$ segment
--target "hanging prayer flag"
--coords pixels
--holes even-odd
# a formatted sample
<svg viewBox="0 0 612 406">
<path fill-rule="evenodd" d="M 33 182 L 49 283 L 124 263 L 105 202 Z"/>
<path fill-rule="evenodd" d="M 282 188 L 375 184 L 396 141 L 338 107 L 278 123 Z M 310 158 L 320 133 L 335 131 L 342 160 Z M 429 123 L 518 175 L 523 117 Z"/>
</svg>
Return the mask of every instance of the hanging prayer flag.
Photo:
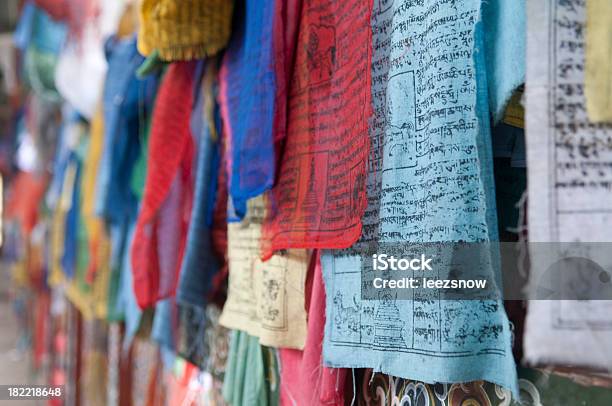
<svg viewBox="0 0 612 406">
<path fill-rule="evenodd" d="M 291 80 L 288 109 L 287 137 L 277 183 L 271 194 L 272 201 L 263 233 L 263 256 L 268 259 L 275 250 L 290 248 L 347 248 L 357 240 L 361 232 L 361 218 L 366 207 L 365 180 L 368 150 L 368 121 L 371 115 L 371 34 L 370 23 L 371 3 L 363 1 L 304 0 L 302 7 L 294 70 Z"/>
<path fill-rule="evenodd" d="M 318 404 L 332 406 L 341 406 L 345 404 L 345 384 L 349 370 L 329 368 L 322 366 L 322 349 L 324 332 L 326 299 L 320 261 L 318 253 L 313 253 L 313 261 L 314 269 L 310 268 L 307 295 L 308 319 L 308 331 L 303 351 L 283 348 L 279 350 L 281 369 L 281 404 L 314 405 Z"/>
<path fill-rule="evenodd" d="M 224 125 L 229 157 L 229 192 L 235 207 L 245 208 L 247 199 L 256 197 L 273 186 L 275 173 L 275 142 L 285 136 L 287 96 L 285 86 L 285 70 L 287 62 L 284 55 L 283 40 L 283 20 L 279 13 L 283 2 L 278 0 L 246 0 L 244 8 L 237 9 L 237 16 L 235 20 L 233 37 L 224 56 L 219 78 L 220 84 L 219 98 Z"/>
<path fill-rule="evenodd" d="M 261 225 L 264 217 L 265 209 L 264 198 L 260 196 L 249 201 L 247 215 L 241 223 L 228 224 L 228 252 L 229 280 L 228 295 L 220 321 L 225 327 L 242 330 L 260 339 L 261 344 L 274 347 L 303 348 L 306 334 L 306 313 L 304 303 L 304 287 L 309 259 L 307 250 L 291 250 L 275 255 L 266 262 L 260 260 Z"/>
<path fill-rule="evenodd" d="M 557 0 L 546 2 L 529 0 L 528 79 L 526 86 L 526 115 L 528 175 L 528 229 L 530 245 L 530 284 L 532 288 L 550 293 L 546 300 L 534 300 L 529 303 L 524 344 L 526 361 L 534 364 L 582 366 L 598 370 L 612 370 L 612 298 L 609 287 L 609 270 L 612 266 L 609 244 L 612 239 L 612 171 L 611 124 L 594 124 L 587 115 L 587 100 L 583 91 L 585 80 L 585 27 L 589 2 Z"/>
<path fill-rule="evenodd" d="M 159 90 L 154 109 L 149 146 L 149 158 L 144 193 L 137 224 L 132 250 L 132 263 L 134 275 L 134 287 L 138 303 L 143 308 L 151 306 L 159 299 L 173 294 L 176 286 L 187 231 L 188 207 L 191 203 L 189 188 L 193 155 L 193 142 L 189 126 L 193 103 L 195 62 L 181 62 L 170 65 Z M 162 209 L 170 207 L 174 197 L 181 201 L 173 208 L 179 210 L 178 221 L 180 221 L 178 233 L 171 236 L 178 243 L 175 259 L 168 259 L 166 247 L 159 247 L 162 224 L 160 220 Z M 169 279 L 161 280 L 159 270 L 170 266 L 174 271 Z"/>
<path fill-rule="evenodd" d="M 479 22 L 481 1 L 471 0 L 450 4 L 443 0 L 424 1 L 375 2 L 372 19 L 373 42 L 372 93 L 375 114 L 370 134 L 372 147 L 367 188 L 368 200 L 361 240 L 348 251 L 323 251 L 322 263 L 327 295 L 324 359 L 327 366 L 351 368 L 366 367 L 392 375 L 427 382 L 463 382 L 483 379 L 503 386 L 517 393 L 516 371 L 512 354 L 510 326 L 501 302 L 496 300 L 451 300 L 425 292 L 402 298 L 398 292 L 381 292 L 375 300 L 362 300 L 366 278 L 373 273 L 371 254 L 395 250 L 408 254 L 422 243 L 482 242 L 498 240 L 497 234 L 483 30 Z M 494 258 L 485 257 L 479 265 L 493 283 L 498 277 Z M 441 279 L 451 271 L 448 263 L 433 271 Z"/>
<path fill-rule="evenodd" d="M 231 33 L 231 28 L 233 5 L 233 0 L 142 0 L 140 11 L 140 27 L 138 35 L 138 48 L 142 55 L 148 56 L 156 49 L 159 53 L 160 57 L 167 61 L 194 60 L 213 55 L 226 46 Z"/>
<path fill-rule="evenodd" d="M 215 60 L 206 67 L 204 83 L 199 91 L 191 119 L 191 128 L 197 142 L 197 159 L 195 171 L 194 197 L 184 257 L 181 268 L 176 298 L 179 303 L 204 308 L 207 303 L 207 296 L 211 290 L 214 278 L 221 266 L 219 255 L 214 249 L 212 239 L 213 215 L 217 189 L 217 180 L 220 162 L 220 148 L 213 136 L 213 130 L 216 135 L 215 123 L 207 122 L 206 118 L 215 114 L 206 110 L 214 110 L 214 106 L 207 106 L 206 100 L 213 97 L 212 76 L 217 70 L 213 68 Z"/>
<path fill-rule="evenodd" d="M 587 17 L 586 24 L 586 34 L 585 43 L 586 47 L 585 64 L 585 87 L 586 105 L 589 117 L 592 122 L 612 122 L 612 53 L 610 49 L 610 42 L 612 38 L 612 2 L 605 0 L 589 0 L 586 4 Z"/>
</svg>

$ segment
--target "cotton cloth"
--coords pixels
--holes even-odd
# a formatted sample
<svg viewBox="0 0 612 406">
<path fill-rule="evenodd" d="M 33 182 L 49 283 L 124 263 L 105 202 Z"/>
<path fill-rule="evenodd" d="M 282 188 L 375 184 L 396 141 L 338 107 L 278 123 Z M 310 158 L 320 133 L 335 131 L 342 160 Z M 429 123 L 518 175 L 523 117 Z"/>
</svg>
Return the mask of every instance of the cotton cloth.
<svg viewBox="0 0 612 406">
<path fill-rule="evenodd" d="M 348 370 L 323 367 L 322 349 L 325 321 L 325 310 L 326 304 L 325 289 L 322 276 L 321 266 L 318 254 L 313 254 L 314 269 L 311 269 L 311 279 L 310 288 L 307 293 L 308 307 L 308 330 L 304 350 L 279 349 L 281 376 L 280 400 L 282 405 L 311 405 L 315 404 L 341 406 L 345 404 L 345 384 L 347 380 Z"/>
<path fill-rule="evenodd" d="M 585 87 L 586 105 L 589 117 L 592 122 L 612 122 L 612 85 L 609 72 L 612 68 L 612 55 L 608 45 L 612 36 L 612 3 L 604 0 L 589 0 L 586 5 L 587 14 L 585 43 L 586 47 L 585 64 Z"/>
<path fill-rule="evenodd" d="M 228 224 L 228 257 L 229 275 L 228 298 L 224 305 L 220 323 L 227 328 L 241 330 L 259 338 L 262 345 L 277 347 L 302 349 L 306 336 L 306 314 L 304 300 L 306 275 L 309 259 L 308 250 L 290 250 L 275 255 L 265 263 L 260 260 L 261 225 L 265 215 L 265 203 L 262 195 L 248 201 L 248 214 L 241 223 Z"/>
<path fill-rule="evenodd" d="M 87 19 L 83 26 L 82 33 L 79 38 L 72 38 L 62 50 L 60 54 L 55 73 L 55 82 L 57 89 L 63 98 L 67 101 L 84 117 L 90 120 L 93 116 L 103 88 L 107 67 L 104 51 L 104 44 L 108 36 L 116 31 L 121 12 L 120 1 L 106 1 L 100 3 L 99 14 L 97 18 Z"/>
<path fill-rule="evenodd" d="M 100 18 L 100 6 L 108 10 L 109 8 L 118 9 L 124 5 L 122 1 L 105 2 L 98 0 L 34 0 L 35 4 L 43 9 L 56 20 L 61 21 L 69 28 L 71 37 L 78 39 L 83 32 L 86 25 L 96 19 Z"/>
<path fill-rule="evenodd" d="M 145 59 L 137 53 L 135 38 L 121 39 L 112 36 L 107 42 L 105 49 L 109 67 L 103 90 L 103 100 L 104 126 L 103 147 L 97 174 L 95 211 L 97 215 L 114 224 L 122 223 L 127 218 L 135 219 L 137 213 L 138 203 L 138 196 L 131 187 L 130 179 L 135 169 L 135 163 L 143 147 L 142 143 L 146 129 L 145 119 L 150 116 L 158 83 L 155 74 L 139 80 L 136 76 L 136 71 Z"/>
<path fill-rule="evenodd" d="M 612 340 L 612 300 L 562 300 L 573 298 L 569 294 L 578 291 L 584 299 L 605 299 L 610 297 L 593 295 L 600 288 L 606 287 L 604 271 L 598 271 L 596 278 L 589 277 L 588 267 L 575 266 L 566 273 L 555 274 L 557 261 L 570 258 L 583 258 L 606 270 L 612 266 L 608 249 L 586 244 L 612 240 L 612 224 L 610 190 L 612 155 L 606 141 L 612 134 L 612 124 L 594 124 L 589 118 L 584 90 L 585 78 L 585 29 L 590 22 L 587 18 L 588 6 L 583 2 L 567 2 L 559 0 L 548 3 L 528 1 L 529 26 L 528 51 L 528 80 L 526 86 L 526 122 L 528 173 L 528 224 L 529 240 L 534 246 L 551 247 L 552 255 L 541 249 L 530 250 L 530 290 L 552 290 L 551 300 L 534 300 L 529 303 L 524 341 L 526 362 L 536 365 L 569 365 L 600 371 L 612 371 L 612 348 L 608 345 Z M 549 284 L 551 278 L 560 284 Z M 557 257 L 555 246 L 562 252 Z M 567 46 L 569 39 L 573 46 Z"/>
<path fill-rule="evenodd" d="M 194 197 L 184 257 L 180 273 L 176 297 L 179 303 L 188 304 L 204 308 L 207 303 L 208 295 L 211 291 L 214 277 L 219 271 L 221 267 L 220 255 L 214 249 L 212 239 L 213 213 L 216 199 L 217 180 L 220 161 L 220 147 L 213 137 L 216 132 L 215 123 L 210 123 L 206 118 L 215 115 L 214 111 L 205 111 L 215 108 L 205 103 L 206 98 L 214 99 L 212 85 L 204 86 L 200 89 L 191 118 L 191 129 L 197 144 L 196 172 L 195 176 Z M 208 65 L 206 75 L 210 75 L 213 67 Z M 204 82 L 212 84 L 209 80 Z"/>
<path fill-rule="evenodd" d="M 139 306 L 145 308 L 153 305 L 157 300 L 174 294 L 178 280 L 178 274 L 186 239 L 188 215 L 191 210 L 191 174 L 194 148 L 189 123 L 193 105 L 195 63 L 187 62 L 171 64 L 161 84 L 155 104 L 149 144 L 147 174 L 144 195 L 140 209 L 132 251 L 132 263 L 134 274 L 134 287 Z M 162 227 L 170 227 L 175 234 L 171 234 L 175 244 L 169 246 L 160 246 Z M 162 210 L 169 210 L 175 217 L 176 223 L 162 221 Z M 169 271 L 163 281 L 159 272 L 162 268 Z"/>
<path fill-rule="evenodd" d="M 261 346 L 258 339 L 240 331 L 233 331 L 231 338 L 223 389 L 223 397 L 230 404 L 236 406 L 269 406 L 278 405 L 278 385 L 277 366 L 274 359 L 267 357 L 269 350 Z"/>
<path fill-rule="evenodd" d="M 497 0 L 482 2 L 482 17 L 485 33 L 487 75 L 490 107 L 495 123 L 503 118 L 506 107 L 515 89 L 525 82 L 526 39 L 526 0 Z"/>
<path fill-rule="evenodd" d="M 119 288 L 117 300 L 117 306 L 122 310 L 122 314 L 125 325 L 125 331 L 123 341 L 123 346 L 127 351 L 140 327 L 142 315 L 142 311 L 137 302 L 137 298 L 134 288 L 131 252 L 129 248 L 133 241 L 135 225 L 131 223 L 127 232 L 125 243 L 122 253 L 119 284 Z"/>
<path fill-rule="evenodd" d="M 325 364 L 332 367 L 360 368 L 367 367 L 391 375 L 430 383 L 487 380 L 517 393 L 516 371 L 512 354 L 510 325 L 500 301 L 421 299 L 401 300 L 392 296 L 368 301 L 362 299 L 362 272 L 369 272 L 363 265 L 371 260 L 371 253 L 385 253 L 386 247 L 405 249 L 419 243 L 465 241 L 470 242 L 498 240 L 494 191 L 483 25 L 478 22 L 481 14 L 481 1 L 462 1 L 449 8 L 444 1 L 375 3 L 372 21 L 374 49 L 372 67 L 372 96 L 375 114 L 370 133 L 372 146 L 368 184 L 368 203 L 361 240 L 348 251 L 324 251 L 321 258 L 327 297 L 325 337 L 323 349 Z M 483 271 L 493 283 L 500 283 L 494 257 L 483 258 Z M 446 276 L 449 269 L 436 270 Z"/>
<path fill-rule="evenodd" d="M 291 248 L 345 248 L 351 246 L 361 235 L 361 219 L 366 206 L 365 179 L 369 147 L 368 120 L 371 115 L 371 31 L 370 24 L 371 2 L 353 1 L 305 0 L 302 5 L 294 67 L 289 94 L 287 135 L 277 183 L 272 191 L 270 208 L 263 232 L 263 259 L 269 258 L 275 250 Z"/>
<path fill-rule="evenodd" d="M 235 206 L 244 208 L 247 199 L 256 197 L 273 186 L 275 173 L 275 142 L 283 138 L 285 134 L 287 93 L 285 83 L 285 76 L 288 62 L 285 58 L 283 23 L 280 13 L 283 1 L 274 0 L 247 0 L 244 8 L 235 20 L 233 37 L 224 55 L 219 77 L 221 110 L 228 144 L 230 179 L 229 191 Z"/>
<path fill-rule="evenodd" d="M 50 101 L 57 101 L 59 98 L 54 79 L 60 51 L 67 37 L 67 30 L 64 24 L 53 21 L 43 10 L 28 2 L 24 6 L 13 37 L 16 47 L 25 53 L 24 67 L 28 83 L 37 94 Z"/>
<path fill-rule="evenodd" d="M 201 59 L 215 54 L 226 46 L 231 34 L 231 28 L 233 5 L 233 0 L 142 0 L 140 12 L 140 28 L 138 38 L 138 48 L 141 54 L 147 56 L 155 50 L 159 52 L 160 57 L 166 61 L 175 61 Z"/>
</svg>

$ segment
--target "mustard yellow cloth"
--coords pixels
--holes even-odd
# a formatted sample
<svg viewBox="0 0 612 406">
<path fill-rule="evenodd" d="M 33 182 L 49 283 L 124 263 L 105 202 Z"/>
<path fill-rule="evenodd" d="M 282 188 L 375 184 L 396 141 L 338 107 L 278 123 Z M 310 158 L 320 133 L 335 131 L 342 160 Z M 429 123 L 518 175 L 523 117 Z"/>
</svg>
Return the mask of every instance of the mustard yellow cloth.
<svg viewBox="0 0 612 406">
<path fill-rule="evenodd" d="M 587 110 L 589 118 L 592 122 L 612 122 L 612 2 L 608 0 L 588 0 L 587 5 L 586 45 L 585 92 L 587 103 Z"/>
<path fill-rule="evenodd" d="M 90 264 L 87 279 L 90 284 L 91 289 L 87 297 L 87 305 L 90 309 L 92 316 L 105 319 L 107 315 L 108 299 L 108 289 L 110 278 L 110 243 L 103 220 L 95 215 L 95 194 L 96 178 L 103 151 L 104 139 L 104 132 L 103 111 L 101 105 L 97 110 L 90 127 L 90 138 L 86 158 L 83 162 L 83 176 L 81 180 L 82 199 L 81 204 L 81 210 L 89 245 L 89 256 Z"/>
<path fill-rule="evenodd" d="M 525 129 L 525 125 L 524 121 L 525 113 L 521 100 L 523 96 L 523 89 L 516 91 L 507 105 L 503 121 L 506 124 L 516 127 Z"/>
<path fill-rule="evenodd" d="M 201 59 L 215 54 L 226 46 L 231 34 L 231 23 L 233 7 L 233 0 L 141 0 L 140 13 L 140 25 L 138 37 L 138 49 L 141 54 L 147 56 L 157 49 L 162 60 L 171 61 Z"/>
</svg>

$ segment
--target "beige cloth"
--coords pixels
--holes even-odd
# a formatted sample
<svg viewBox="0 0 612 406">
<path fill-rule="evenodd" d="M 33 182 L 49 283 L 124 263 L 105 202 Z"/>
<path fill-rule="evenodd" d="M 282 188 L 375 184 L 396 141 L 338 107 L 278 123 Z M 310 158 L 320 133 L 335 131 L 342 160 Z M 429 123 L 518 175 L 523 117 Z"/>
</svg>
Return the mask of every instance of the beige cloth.
<svg viewBox="0 0 612 406">
<path fill-rule="evenodd" d="M 552 1 L 528 0 L 528 37 L 527 46 L 526 121 L 528 172 L 528 231 L 530 243 L 530 291 L 535 292 L 550 292 L 550 300 L 534 300 L 529 303 L 524 336 L 524 361 L 532 365 L 575 366 L 596 371 L 612 371 L 612 300 L 561 300 L 572 297 L 566 294 L 580 291 L 583 298 L 606 298 L 586 294 L 607 287 L 603 274 L 594 275 L 585 267 L 574 266 L 575 273 L 562 271 L 558 261 L 573 258 L 588 259 L 605 270 L 612 269 L 612 260 L 606 248 L 596 243 L 612 241 L 612 151 L 606 140 L 612 136 L 612 125 L 594 125 L 587 116 L 583 91 L 585 58 L 584 35 L 586 12 L 584 3 L 559 0 Z"/>
<path fill-rule="evenodd" d="M 586 3 L 587 13 L 586 40 L 586 65 L 585 88 L 588 115 L 592 122 L 612 122 L 612 0 L 590 0 Z"/>
<path fill-rule="evenodd" d="M 249 200 L 247 216 L 242 222 L 228 225 L 228 243 L 229 283 L 228 296 L 219 322 L 227 328 L 241 330 L 259 338 L 262 345 L 277 347 L 303 349 L 306 335 L 306 315 L 304 299 L 305 293 L 304 289 L 309 257 L 307 250 L 289 250 L 282 254 L 275 255 L 265 263 L 260 260 L 261 225 L 265 212 L 265 204 L 262 196 Z"/>
</svg>

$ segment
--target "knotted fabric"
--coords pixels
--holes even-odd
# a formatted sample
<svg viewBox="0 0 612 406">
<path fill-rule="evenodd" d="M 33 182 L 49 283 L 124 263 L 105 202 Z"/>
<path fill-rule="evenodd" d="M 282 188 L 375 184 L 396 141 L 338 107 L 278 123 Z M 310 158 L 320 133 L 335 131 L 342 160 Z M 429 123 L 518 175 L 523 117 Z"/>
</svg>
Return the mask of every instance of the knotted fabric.
<svg viewBox="0 0 612 406">
<path fill-rule="evenodd" d="M 232 0 L 142 0 L 140 14 L 140 29 L 138 37 L 138 48 L 143 55 L 147 56 L 156 48 L 159 52 L 161 59 L 169 61 L 201 59 L 206 56 L 213 55 L 226 46 L 230 36 L 233 5 Z"/>
</svg>

